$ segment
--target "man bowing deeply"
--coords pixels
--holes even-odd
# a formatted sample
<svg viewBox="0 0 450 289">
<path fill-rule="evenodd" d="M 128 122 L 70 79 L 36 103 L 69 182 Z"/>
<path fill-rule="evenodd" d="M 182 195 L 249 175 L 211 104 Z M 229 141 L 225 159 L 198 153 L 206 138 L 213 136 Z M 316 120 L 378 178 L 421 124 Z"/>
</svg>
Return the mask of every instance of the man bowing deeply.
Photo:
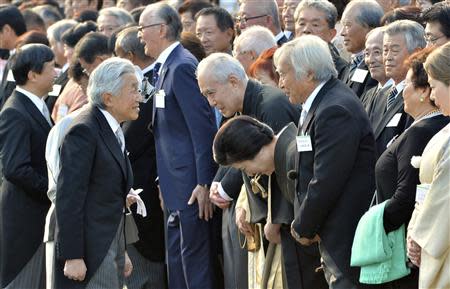
<svg viewBox="0 0 450 289">
<path fill-rule="evenodd" d="M 155 137 L 157 166 L 161 192 L 167 211 L 167 253 L 169 288 L 216 288 L 213 283 L 211 259 L 210 222 L 206 222 L 212 217 L 212 205 L 209 199 L 209 187 L 216 172 L 216 168 L 212 156 L 212 143 L 216 128 L 214 112 L 200 92 L 195 75 L 197 60 L 178 42 L 182 27 L 178 13 L 168 4 L 156 3 L 147 6 L 140 17 L 138 37 L 145 43 L 145 53 L 156 59 L 153 77 L 157 91 L 153 97 L 153 124 L 152 129 Z"/>
<path fill-rule="evenodd" d="M 124 234 L 124 210 L 126 196 L 134 182 L 129 160 L 125 150 L 125 142 L 120 124 L 125 121 L 138 119 L 139 103 L 142 99 L 134 68 L 130 61 L 113 57 L 99 65 L 90 76 L 87 92 L 89 99 L 89 107 L 82 111 L 74 120 L 66 135 L 61 147 L 60 160 L 60 171 L 57 182 L 56 199 L 56 218 L 57 224 L 56 249 L 55 288 L 106 288 L 123 289 L 123 276 L 131 274 L 131 263 L 125 262 L 126 256 Z"/>
</svg>

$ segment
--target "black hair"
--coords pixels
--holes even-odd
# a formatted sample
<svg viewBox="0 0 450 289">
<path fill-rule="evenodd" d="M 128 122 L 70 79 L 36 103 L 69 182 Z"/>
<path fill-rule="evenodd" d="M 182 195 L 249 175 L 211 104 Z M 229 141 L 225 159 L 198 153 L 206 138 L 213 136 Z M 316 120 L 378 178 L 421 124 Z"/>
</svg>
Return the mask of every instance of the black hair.
<svg viewBox="0 0 450 289">
<path fill-rule="evenodd" d="M 73 79 L 76 83 L 78 83 L 84 78 L 89 78 L 89 76 L 85 73 L 83 68 L 79 62 L 80 61 L 71 62 L 68 71 L 68 73 L 69 77 Z"/>
<path fill-rule="evenodd" d="M 75 47 L 74 56 L 78 58 L 81 58 L 88 63 L 91 64 L 94 62 L 96 57 L 102 55 L 107 55 L 112 53 L 109 48 L 108 41 L 108 37 L 98 32 L 93 32 L 84 36 Z"/>
<path fill-rule="evenodd" d="M 46 31 L 46 28 L 45 23 L 41 16 L 37 13 L 30 9 L 26 9 L 22 11 L 22 14 L 25 20 L 27 31 L 36 30 L 38 30 L 38 28 L 43 29 L 41 30 Z"/>
<path fill-rule="evenodd" d="M 14 30 L 17 36 L 19 36 L 26 32 L 26 26 L 25 21 L 23 16 L 17 7 L 13 5 L 0 5 L 0 29 L 1 29 L 7 24 Z"/>
<path fill-rule="evenodd" d="M 94 10 L 84 10 L 84 11 L 80 13 L 80 15 L 75 19 L 76 21 L 81 23 L 85 22 L 90 21 L 96 22 L 99 14 L 98 11 Z"/>
<path fill-rule="evenodd" d="M 225 9 L 221 7 L 211 7 L 209 8 L 205 8 L 199 11 L 195 16 L 196 21 L 200 16 L 202 16 L 213 15 L 216 21 L 217 27 L 223 32 L 227 30 L 227 29 L 231 29 L 234 30 L 234 22 L 233 18 L 229 12 Z"/>
<path fill-rule="evenodd" d="M 426 10 L 423 14 L 422 18 L 423 22 L 436 22 L 440 24 L 442 29 L 441 30 L 442 33 L 448 38 L 450 38 L 450 4 L 449 4 L 445 2 L 442 2 L 435 4 Z"/>
<path fill-rule="evenodd" d="M 235 163 L 253 159 L 260 151 L 264 146 L 269 144 L 274 139 L 274 132 L 269 126 L 249 116 L 238 116 L 227 121 L 219 130 L 215 136 L 213 146 L 214 158 L 217 163 L 221 165 L 228 166 Z"/>
<path fill-rule="evenodd" d="M 186 13 L 186 12 L 190 12 L 192 16 L 193 19 L 197 13 L 201 10 L 205 8 L 209 8 L 214 6 L 210 3 L 201 1 L 193 1 L 187 0 L 189 1 L 185 1 L 178 9 L 178 12 L 180 15 Z"/>
<path fill-rule="evenodd" d="M 61 37 L 62 42 L 70 47 L 75 47 L 76 45 L 83 36 L 90 32 L 94 32 L 97 30 L 97 26 L 95 22 L 91 21 L 86 21 L 86 22 L 78 24 L 66 31 L 65 31 Z"/>
<path fill-rule="evenodd" d="M 17 50 L 17 51 L 11 58 L 11 69 L 15 80 L 17 85 L 25 85 L 28 80 L 28 74 L 30 71 L 35 72 L 41 74 L 44 67 L 44 64 L 53 60 L 54 59 L 54 55 L 51 49 L 47 46 L 43 44 L 26 44 Z"/>
<path fill-rule="evenodd" d="M 145 6 L 140 6 L 142 7 L 137 7 L 131 10 L 130 13 L 132 16 L 135 22 L 135 23 L 139 23 L 139 20 L 141 15 L 145 8 Z"/>
</svg>

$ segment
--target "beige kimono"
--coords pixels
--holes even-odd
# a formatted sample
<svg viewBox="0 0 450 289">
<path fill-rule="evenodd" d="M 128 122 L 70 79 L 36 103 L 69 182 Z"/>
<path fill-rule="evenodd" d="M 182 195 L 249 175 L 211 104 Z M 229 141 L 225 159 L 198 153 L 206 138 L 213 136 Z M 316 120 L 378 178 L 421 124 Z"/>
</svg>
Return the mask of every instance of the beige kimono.
<svg viewBox="0 0 450 289">
<path fill-rule="evenodd" d="M 421 260 L 419 280 L 419 288 L 423 289 L 436 288 L 450 288 L 450 125 L 448 125 L 432 138 L 424 150 L 420 164 L 420 180 L 422 184 L 430 184 L 430 188 L 421 204 L 416 206 L 409 227 L 408 232 L 412 239 L 418 243 L 422 249 L 421 254 Z"/>
</svg>

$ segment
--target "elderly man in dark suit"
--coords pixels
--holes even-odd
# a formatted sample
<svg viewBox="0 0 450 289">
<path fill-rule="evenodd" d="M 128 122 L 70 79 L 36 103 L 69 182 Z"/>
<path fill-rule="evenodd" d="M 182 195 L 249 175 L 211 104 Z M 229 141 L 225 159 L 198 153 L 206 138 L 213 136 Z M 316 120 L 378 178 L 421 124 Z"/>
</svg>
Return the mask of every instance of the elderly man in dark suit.
<svg viewBox="0 0 450 289">
<path fill-rule="evenodd" d="M 359 288 L 359 271 L 350 267 L 350 256 L 354 233 L 359 219 L 368 208 L 374 187 L 374 167 L 375 163 L 374 146 L 374 138 L 367 115 L 360 102 L 352 91 L 336 78 L 337 74 L 327 43 L 316 36 L 308 35 L 299 38 L 282 47 L 275 55 L 275 63 L 280 76 L 280 84 L 285 90 L 293 102 L 302 104 L 302 112 L 298 130 L 297 143 L 298 158 L 297 169 L 296 200 L 299 204 L 295 208 L 295 219 L 292 224 L 292 234 L 302 245 L 311 245 L 318 241 L 325 276 L 330 288 Z"/>
<path fill-rule="evenodd" d="M 133 176 L 130 163 L 125 148 L 125 141 L 120 124 L 125 121 L 137 119 L 139 114 L 139 103 L 142 98 L 139 91 L 139 85 L 132 63 L 127 60 L 112 58 L 97 66 L 90 77 L 87 91 L 91 105 L 76 116 L 67 132 L 61 147 L 60 158 L 60 171 L 57 182 L 56 197 L 56 219 L 57 223 L 56 244 L 56 252 L 57 258 L 55 274 L 55 288 L 123 288 L 123 276 L 128 276 L 131 272 L 131 265 L 125 253 L 124 218 L 125 199 L 133 183 Z"/>
<path fill-rule="evenodd" d="M 42 288 L 44 267 L 44 253 L 43 240 L 45 217 L 50 205 L 46 194 L 48 183 L 45 156 L 45 143 L 52 124 L 48 110 L 43 99 L 51 91 L 54 78 L 56 77 L 54 55 L 50 48 L 41 44 L 28 44 L 19 49 L 11 59 L 11 70 L 18 85 L 6 103 L 0 114 L 0 154 L 2 162 L 4 180 L 1 191 L 0 210 L 0 238 L 2 247 L 1 262 L 2 268 L 0 276 L 2 288 Z"/>
<path fill-rule="evenodd" d="M 208 222 L 213 214 L 213 208 L 209 198 L 209 187 L 216 171 L 216 166 L 212 158 L 212 143 L 216 128 L 214 112 L 200 93 L 195 76 L 197 61 L 179 42 L 182 25 L 178 14 L 171 6 L 161 3 L 155 3 L 147 6 L 140 17 L 138 37 L 145 43 L 145 53 L 156 59 L 153 76 L 156 92 L 153 98 L 152 128 L 155 138 L 157 167 L 161 193 L 167 212 L 166 235 L 169 288 L 215 288 L 212 266 L 211 222 Z"/>
</svg>

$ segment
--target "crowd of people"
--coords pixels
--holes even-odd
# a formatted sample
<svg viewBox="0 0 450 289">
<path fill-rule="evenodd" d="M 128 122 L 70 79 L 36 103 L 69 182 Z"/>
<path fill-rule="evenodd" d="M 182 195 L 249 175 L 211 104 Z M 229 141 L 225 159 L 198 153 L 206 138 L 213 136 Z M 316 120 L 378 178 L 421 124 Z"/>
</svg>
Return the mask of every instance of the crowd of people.
<svg viewBox="0 0 450 289">
<path fill-rule="evenodd" d="M 0 289 L 116 288 L 141 289 L 223 288 L 346 289 L 367 288 L 450 289 L 450 2 L 434 0 L 255 0 L 223 1 L 79 0 L 0 1 Z"/>
</svg>

